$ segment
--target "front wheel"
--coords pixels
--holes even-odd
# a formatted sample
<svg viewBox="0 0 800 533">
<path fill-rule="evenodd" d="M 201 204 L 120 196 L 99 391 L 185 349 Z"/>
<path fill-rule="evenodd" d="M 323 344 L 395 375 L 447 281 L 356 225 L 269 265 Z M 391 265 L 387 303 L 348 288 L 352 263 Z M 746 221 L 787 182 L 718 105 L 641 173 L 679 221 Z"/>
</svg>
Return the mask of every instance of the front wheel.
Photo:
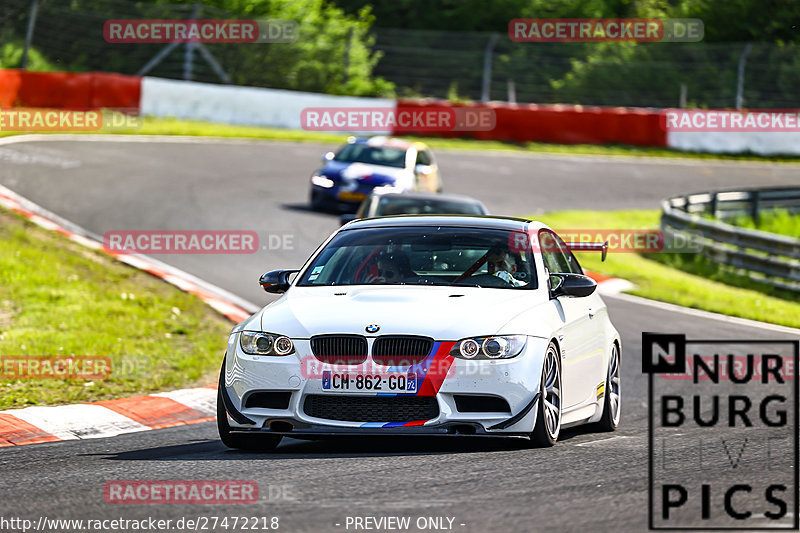
<svg viewBox="0 0 800 533">
<path fill-rule="evenodd" d="M 223 362 L 218 388 L 217 403 L 217 423 L 219 436 L 224 445 L 230 448 L 253 451 L 270 451 L 275 449 L 283 437 L 279 435 L 249 434 L 244 434 L 232 433 L 228 420 L 222 397 L 222 387 L 224 387 L 224 380 L 225 362 Z"/>
<path fill-rule="evenodd" d="M 605 387 L 603 414 L 598 424 L 601 431 L 613 431 L 617 428 L 620 418 L 620 361 L 619 350 L 616 343 L 612 345 Z"/>
<path fill-rule="evenodd" d="M 558 350 L 552 341 L 548 346 L 545 356 L 540 383 L 539 398 L 537 411 L 536 424 L 530 437 L 533 444 L 542 447 L 549 447 L 555 444 L 560 433 L 562 409 L 562 381 Z"/>
<path fill-rule="evenodd" d="M 324 202 L 323 195 L 315 190 L 310 191 L 310 198 L 309 202 L 310 204 L 310 208 L 315 211 L 321 211 L 325 207 Z"/>
</svg>

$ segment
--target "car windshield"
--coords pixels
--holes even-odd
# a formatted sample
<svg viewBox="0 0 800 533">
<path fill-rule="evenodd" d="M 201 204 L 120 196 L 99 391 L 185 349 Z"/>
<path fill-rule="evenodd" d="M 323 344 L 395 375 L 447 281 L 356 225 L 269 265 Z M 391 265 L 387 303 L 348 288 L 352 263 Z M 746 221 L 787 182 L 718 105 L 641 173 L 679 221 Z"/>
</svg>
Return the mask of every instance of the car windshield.
<svg viewBox="0 0 800 533">
<path fill-rule="evenodd" d="M 397 197 L 385 197 L 380 199 L 379 203 L 376 209 L 375 216 L 384 216 L 406 214 L 454 214 L 481 215 L 485 214 L 479 204 L 473 203 L 450 200 L 428 199 L 420 199 Z"/>
<path fill-rule="evenodd" d="M 438 226 L 440 227 L 411 227 L 367 228 L 344 230 L 335 236 L 307 268 L 299 282 L 298 286 L 383 285 L 445 285 L 517 289 L 534 289 L 538 286 L 531 251 L 508 245 L 517 241 L 520 233 L 503 230 Z"/>
<path fill-rule="evenodd" d="M 383 146 L 369 146 L 365 144 L 348 144 L 341 149 L 334 157 L 335 161 L 351 163 L 363 163 L 401 168 L 405 168 L 406 151 L 400 148 Z"/>
</svg>

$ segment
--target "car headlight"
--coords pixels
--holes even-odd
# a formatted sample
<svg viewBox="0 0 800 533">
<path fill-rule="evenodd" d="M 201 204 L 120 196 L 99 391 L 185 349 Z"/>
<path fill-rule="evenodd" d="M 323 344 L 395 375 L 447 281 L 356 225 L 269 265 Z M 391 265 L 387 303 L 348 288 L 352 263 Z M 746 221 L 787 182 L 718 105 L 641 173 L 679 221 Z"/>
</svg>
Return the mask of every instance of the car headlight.
<svg viewBox="0 0 800 533">
<path fill-rule="evenodd" d="M 288 355 L 294 352 L 294 347 L 292 341 L 286 336 L 269 333 L 250 331 L 242 331 L 240 334 L 240 345 L 243 351 L 250 355 L 272 355 L 281 356 Z"/>
<path fill-rule="evenodd" d="M 523 335 L 506 335 L 502 336 L 496 336 L 476 337 L 459 340 L 451 350 L 450 355 L 458 358 L 470 360 L 481 359 L 506 359 L 514 357 L 520 354 L 525 347 L 527 340 L 527 336 Z"/>
<path fill-rule="evenodd" d="M 324 176 L 316 175 L 312 175 L 311 180 L 312 184 L 318 186 L 325 188 L 332 188 L 334 185 L 334 181 Z"/>
</svg>

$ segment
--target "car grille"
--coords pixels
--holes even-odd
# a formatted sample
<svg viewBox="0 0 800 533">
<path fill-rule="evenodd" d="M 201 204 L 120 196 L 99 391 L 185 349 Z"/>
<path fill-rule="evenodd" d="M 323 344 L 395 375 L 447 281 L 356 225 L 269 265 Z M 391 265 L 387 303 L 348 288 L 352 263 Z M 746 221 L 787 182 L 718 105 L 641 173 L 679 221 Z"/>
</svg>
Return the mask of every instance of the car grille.
<svg viewBox="0 0 800 533">
<path fill-rule="evenodd" d="M 331 364 L 350 364 L 348 365 L 360 364 L 366 361 L 367 349 L 367 341 L 365 337 L 358 335 L 320 335 L 311 338 L 311 348 L 313 353 L 317 359 L 323 362 Z"/>
<path fill-rule="evenodd" d="M 324 395 L 307 395 L 304 402 L 304 412 L 309 416 L 323 419 L 356 422 L 405 422 L 434 419 L 439 415 L 439 407 L 435 397 L 400 396 L 390 397 L 356 396 Z"/>
<path fill-rule="evenodd" d="M 412 336 L 380 336 L 374 343 L 372 349 L 372 358 L 378 364 L 388 366 L 408 366 L 422 362 L 430 353 L 434 343 L 434 340 L 428 337 Z"/>
</svg>

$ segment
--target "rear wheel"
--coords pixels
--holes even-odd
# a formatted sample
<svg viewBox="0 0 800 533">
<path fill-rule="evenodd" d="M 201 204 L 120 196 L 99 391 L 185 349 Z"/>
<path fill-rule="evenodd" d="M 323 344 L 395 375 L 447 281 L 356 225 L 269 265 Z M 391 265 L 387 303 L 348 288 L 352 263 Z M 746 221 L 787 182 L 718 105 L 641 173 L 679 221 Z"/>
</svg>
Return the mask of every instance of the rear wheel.
<svg viewBox="0 0 800 533">
<path fill-rule="evenodd" d="M 531 435 L 532 444 L 543 447 L 553 446 L 556 442 L 560 433 L 562 409 L 562 381 L 558 350 L 552 341 L 548 347 L 545 355 L 540 383 L 539 397 L 537 412 L 536 424 Z"/>
<path fill-rule="evenodd" d="M 619 350 L 616 342 L 612 347 L 605 386 L 603 414 L 598 424 L 602 431 L 613 431 L 617 428 L 620 418 L 620 361 Z"/>
<path fill-rule="evenodd" d="M 281 441 L 282 437 L 278 435 L 252 434 L 240 434 L 231 432 L 231 428 L 228 421 L 227 414 L 222 397 L 222 387 L 224 387 L 224 375 L 225 363 L 223 362 L 218 388 L 217 403 L 217 422 L 219 435 L 221 440 L 226 447 L 237 449 L 255 451 L 270 451 L 275 449 Z"/>
</svg>

